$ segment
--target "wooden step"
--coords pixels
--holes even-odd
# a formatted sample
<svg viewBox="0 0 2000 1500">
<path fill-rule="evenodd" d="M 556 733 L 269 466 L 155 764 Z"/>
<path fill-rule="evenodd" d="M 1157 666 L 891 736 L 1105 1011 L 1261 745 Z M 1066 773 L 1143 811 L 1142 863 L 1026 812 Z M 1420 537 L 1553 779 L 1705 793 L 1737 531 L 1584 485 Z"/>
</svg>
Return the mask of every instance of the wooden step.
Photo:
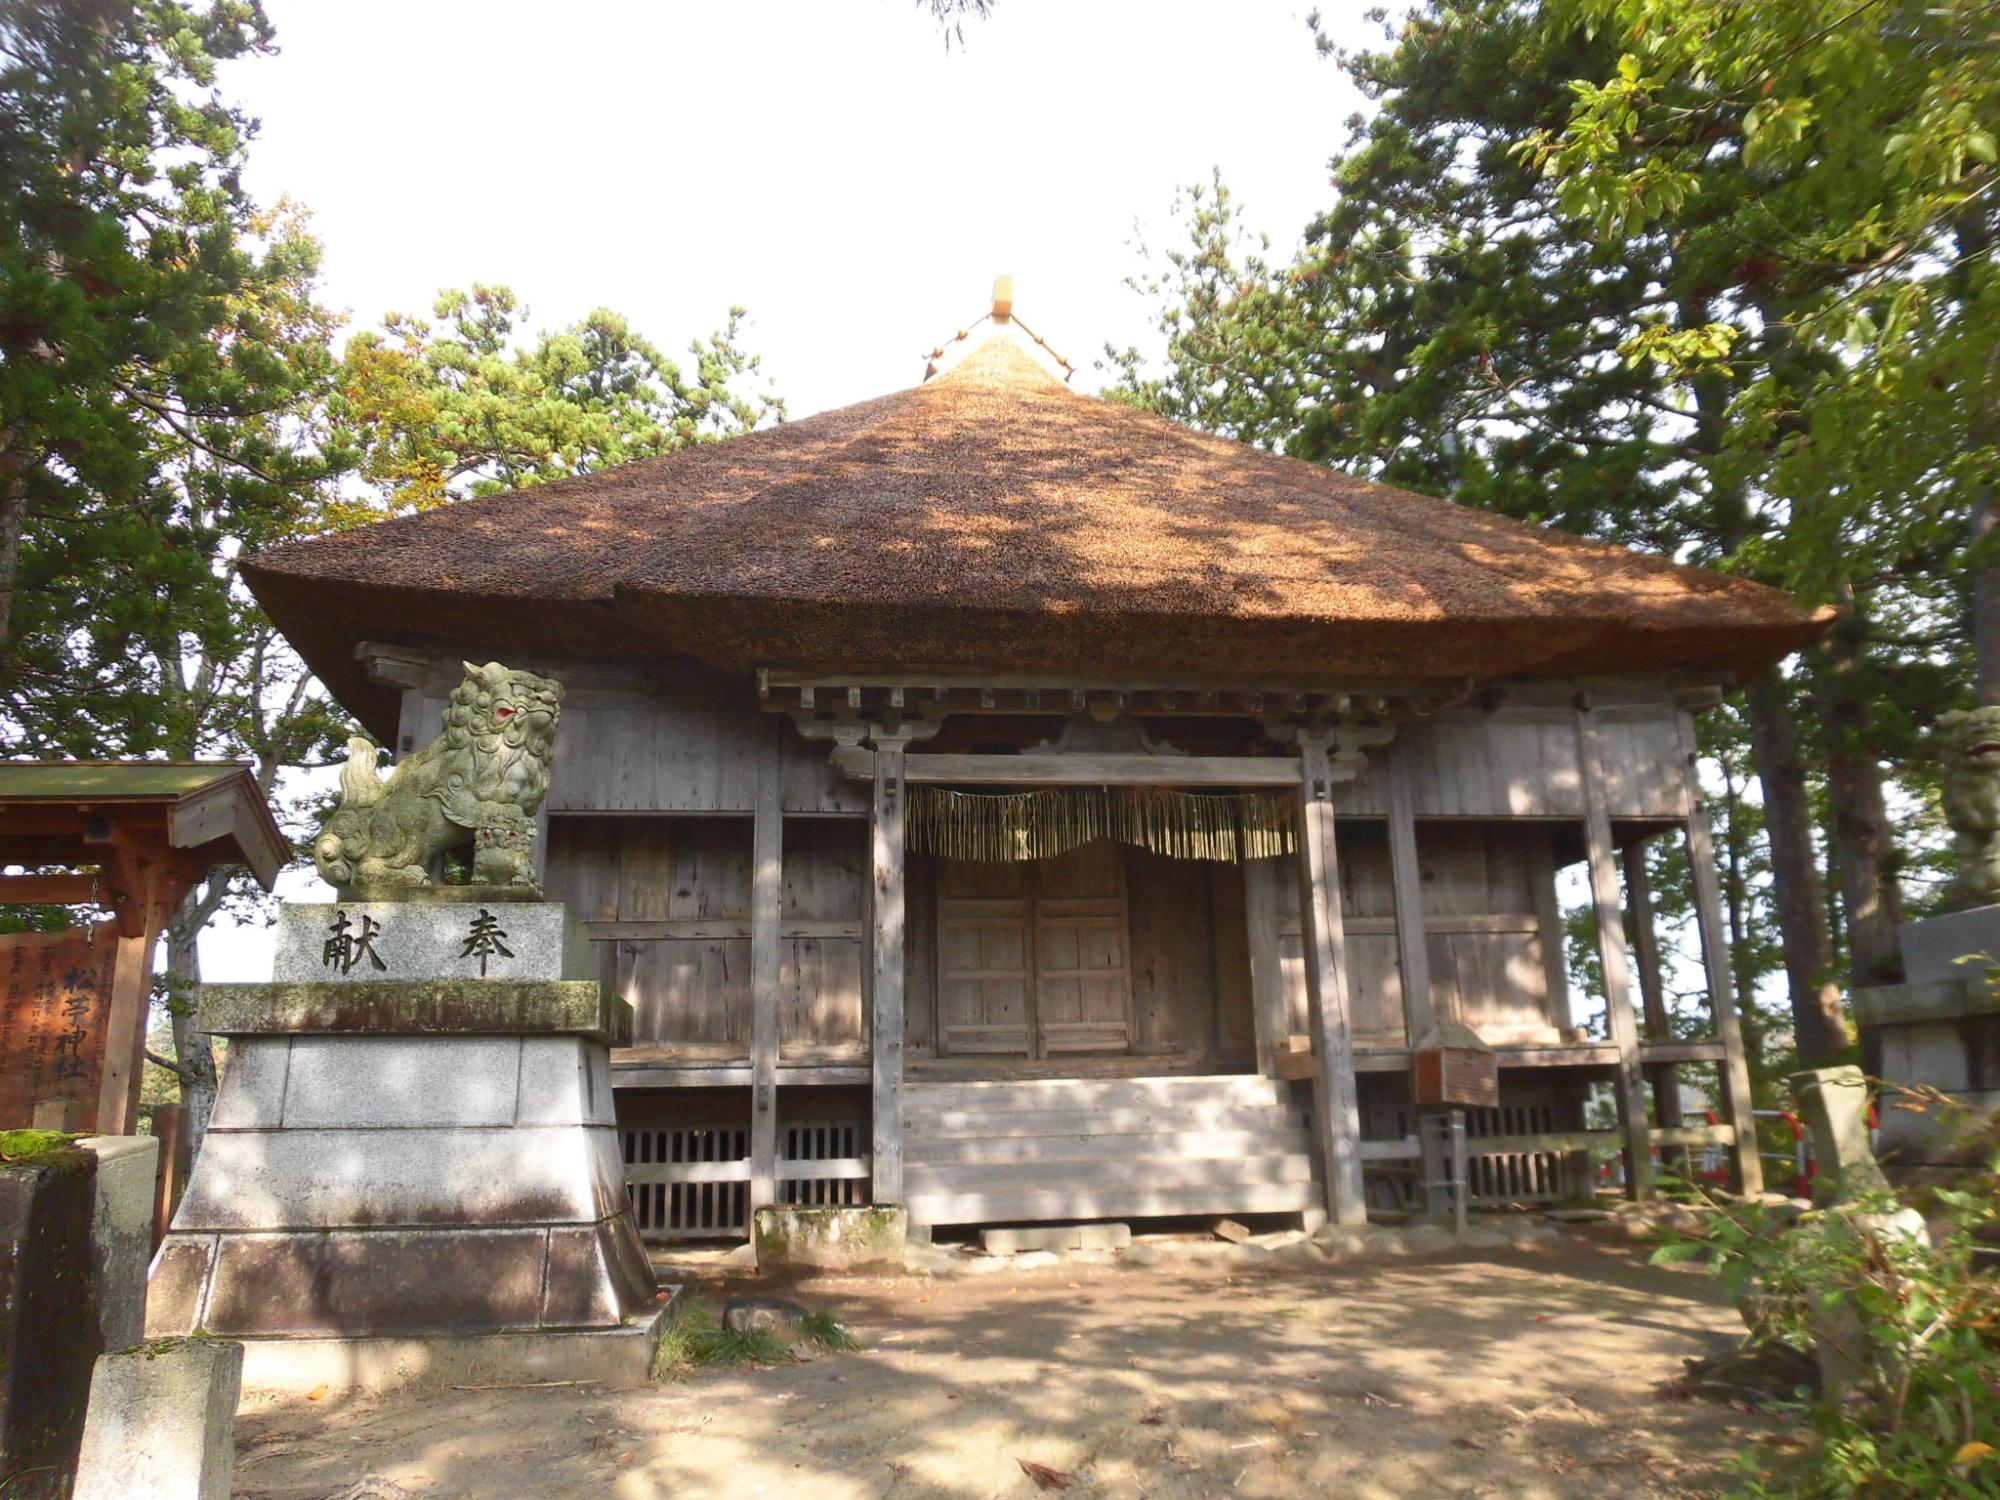
<svg viewBox="0 0 2000 1500">
<path fill-rule="evenodd" d="M 1054 1187 L 1016 1191 L 1005 1190 L 908 1192 L 906 1202 L 912 1222 L 935 1225 L 1161 1217 L 1185 1215 L 1296 1212 L 1324 1205 L 1324 1192 L 1316 1183 L 1309 1182 L 1237 1183 L 1170 1188 L 1132 1184 L 1095 1188 Z"/>
<path fill-rule="evenodd" d="M 1306 1155 L 1272 1155 L 1230 1160 L 1183 1159 L 1151 1154 L 1124 1159 L 996 1164 L 906 1166 L 905 1191 L 912 1195 L 928 1192 L 1075 1191 L 1139 1186 L 1164 1189 L 1211 1187 L 1225 1191 L 1235 1187 L 1311 1181 L 1312 1160 Z"/>
<path fill-rule="evenodd" d="M 1068 1134 L 906 1138 L 906 1167 L 1106 1160 L 1131 1161 L 1140 1156 L 1198 1160 L 1240 1160 L 1261 1156 L 1310 1154 L 1310 1140 L 1306 1130 L 1294 1126 L 1280 1129 L 1227 1129 L 1112 1135 L 1093 1131 Z"/>
<path fill-rule="evenodd" d="M 920 1115 L 904 1114 L 905 1153 L 919 1152 L 926 1140 L 1090 1135 L 1113 1136 L 1157 1135 L 1224 1130 L 1277 1133 L 1300 1127 L 1301 1117 L 1289 1110 L 1267 1105 L 1260 1108 L 1163 1107 L 1130 1109 L 1061 1109 L 1042 1112 L 1012 1111 L 962 1111 Z"/>
<path fill-rule="evenodd" d="M 1131 1079 L 1062 1079 L 905 1085 L 904 1100 L 906 1117 L 953 1112 L 983 1112 L 1094 1109 L 1285 1106 L 1289 1094 L 1280 1082 L 1254 1075 L 1196 1075 Z"/>
</svg>

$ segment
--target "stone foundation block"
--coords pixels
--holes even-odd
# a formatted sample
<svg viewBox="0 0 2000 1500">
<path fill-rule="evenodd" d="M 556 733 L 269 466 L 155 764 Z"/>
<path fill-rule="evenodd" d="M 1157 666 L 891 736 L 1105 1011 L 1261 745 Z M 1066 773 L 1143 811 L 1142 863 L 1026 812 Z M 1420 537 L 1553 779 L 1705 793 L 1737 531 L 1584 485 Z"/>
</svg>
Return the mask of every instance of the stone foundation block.
<svg viewBox="0 0 2000 1500">
<path fill-rule="evenodd" d="M 1075 1223 L 984 1230 L 981 1235 L 981 1245 L 989 1254 L 1004 1255 L 1037 1250 L 1068 1251 L 1121 1249 L 1132 1243 L 1130 1225 L 1122 1223 Z"/>
<path fill-rule="evenodd" d="M 152 1500 L 229 1500 L 234 1457 L 234 1419 L 240 1393 L 244 1349 L 240 1344 L 208 1339 L 174 1339 L 103 1355 L 97 1361 L 91 1384 L 89 1411 L 73 1494 L 75 1500 L 129 1500 L 142 1495 Z"/>
<path fill-rule="evenodd" d="M 0 1166 L 0 1493 L 13 1500 L 59 1500 L 66 1495 L 81 1437 L 94 1357 L 103 1348 L 98 1336 L 92 1248 L 95 1158 L 89 1152 L 63 1147 L 27 1164 Z"/>
<path fill-rule="evenodd" d="M 908 1228 L 906 1211 L 900 1207 L 856 1207 L 822 1208 L 769 1206 L 757 1209 L 752 1228 L 759 1272 L 816 1271 L 902 1271 Z"/>
</svg>

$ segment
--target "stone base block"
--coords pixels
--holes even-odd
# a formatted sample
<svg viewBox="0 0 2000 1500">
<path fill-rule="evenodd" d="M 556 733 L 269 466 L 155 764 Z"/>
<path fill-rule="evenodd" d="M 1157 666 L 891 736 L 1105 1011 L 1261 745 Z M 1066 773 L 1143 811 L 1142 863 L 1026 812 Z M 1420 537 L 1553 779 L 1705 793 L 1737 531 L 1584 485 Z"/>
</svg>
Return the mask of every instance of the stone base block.
<svg viewBox="0 0 2000 1500">
<path fill-rule="evenodd" d="M 273 972 L 274 981 L 366 982 L 376 980 L 488 979 L 535 980 L 587 979 L 596 976 L 596 966 L 586 931 L 559 902 L 494 900 L 491 889 L 469 892 L 471 899 L 359 900 L 327 904 L 287 903 L 280 909 Z"/>
<path fill-rule="evenodd" d="M 2000 960 L 2000 904 L 1955 912 L 1902 924 L 1898 930 L 1907 984 L 1965 978 Z"/>
<path fill-rule="evenodd" d="M 0 1494 L 11 1500 L 57 1500 L 66 1495 L 83 1428 L 94 1357 L 100 1352 L 92 1245 L 95 1157 L 64 1144 L 32 1162 L 0 1166 Z"/>
<path fill-rule="evenodd" d="M 990 1254 L 1013 1254 L 1026 1251 L 1120 1250 L 1130 1245 L 1132 1237 L 1129 1225 L 1122 1223 L 1074 1223 L 983 1230 L 981 1237 L 982 1247 Z"/>
<path fill-rule="evenodd" d="M 760 1273 L 875 1270 L 902 1271 L 908 1232 L 907 1212 L 901 1207 L 858 1207 L 824 1208 L 769 1206 L 756 1210 L 752 1238 Z"/>
<path fill-rule="evenodd" d="M 664 1288 L 654 1308 L 610 1329 L 546 1330 L 486 1334 L 465 1333 L 403 1338 L 306 1337 L 244 1340 L 244 1389 L 297 1394 L 324 1387 L 330 1392 L 384 1392 L 475 1385 L 503 1385 L 574 1381 L 610 1390 L 637 1389 L 650 1383 L 654 1358 L 680 1288 Z"/>
<path fill-rule="evenodd" d="M 234 1425 L 244 1359 L 241 1343 L 188 1338 L 141 1346 L 101 1356 L 96 1363 L 73 1500 L 128 1500 L 139 1495 L 154 1500 L 229 1500 L 234 1457 Z"/>
<path fill-rule="evenodd" d="M 97 1317 L 102 1349 L 128 1349 L 143 1337 L 148 1263 L 150 1259 L 159 1140 L 150 1136 L 97 1136 L 78 1143 L 97 1158 L 91 1243 L 93 1265 L 97 1286 Z"/>
<path fill-rule="evenodd" d="M 506 1227 L 205 1233 L 175 1231 L 166 1238 L 154 1260 L 147 1324 L 152 1336 L 199 1332 L 230 1337 L 346 1335 L 363 1337 L 613 1328 L 653 1303 L 655 1278 L 628 1212 L 592 1224 Z"/>
</svg>

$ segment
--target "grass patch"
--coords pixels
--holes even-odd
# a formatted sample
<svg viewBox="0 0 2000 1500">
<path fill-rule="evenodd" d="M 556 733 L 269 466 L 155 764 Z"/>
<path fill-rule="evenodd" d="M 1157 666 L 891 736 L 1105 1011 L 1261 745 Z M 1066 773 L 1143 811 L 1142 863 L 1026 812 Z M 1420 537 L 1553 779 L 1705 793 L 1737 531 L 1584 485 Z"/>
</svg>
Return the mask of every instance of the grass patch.
<svg viewBox="0 0 2000 1500">
<path fill-rule="evenodd" d="M 664 1331 L 653 1362 L 653 1379 L 680 1379 L 703 1367 L 746 1363 L 767 1366 L 793 1361 L 793 1347 L 778 1333 L 765 1327 L 736 1331 L 726 1328 L 714 1305 L 689 1298 L 681 1303 Z M 800 1322 L 800 1335 L 805 1342 L 830 1351 L 850 1351 L 859 1346 L 847 1328 L 830 1312 L 813 1311 Z"/>
<path fill-rule="evenodd" d="M 800 1324 L 800 1331 L 805 1340 L 822 1349 L 839 1352 L 851 1351 L 859 1347 L 858 1342 L 833 1313 L 823 1310 L 809 1312 Z"/>
</svg>

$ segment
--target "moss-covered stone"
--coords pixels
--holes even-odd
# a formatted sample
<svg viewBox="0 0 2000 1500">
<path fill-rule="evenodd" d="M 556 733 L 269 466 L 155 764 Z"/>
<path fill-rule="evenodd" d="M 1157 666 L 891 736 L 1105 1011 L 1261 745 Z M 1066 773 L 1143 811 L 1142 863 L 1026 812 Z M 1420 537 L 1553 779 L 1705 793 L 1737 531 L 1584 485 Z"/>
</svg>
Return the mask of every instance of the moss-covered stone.
<svg viewBox="0 0 2000 1500">
<path fill-rule="evenodd" d="M 0 1165 L 53 1169 L 65 1171 L 88 1171 L 93 1161 L 90 1153 L 75 1146 L 80 1136 L 57 1131 L 33 1129 L 0 1130 Z"/>
<path fill-rule="evenodd" d="M 758 1209 L 753 1219 L 752 1234 L 759 1272 L 822 1270 L 902 1269 L 907 1235 L 907 1213 L 901 1207 L 838 1207 L 818 1208 L 770 1206 Z"/>
<path fill-rule="evenodd" d="M 602 1040 L 613 1046 L 630 1045 L 632 1007 L 596 980 L 435 979 L 211 985 L 202 987 L 199 1011 L 201 1029 L 215 1035 L 326 1034 L 433 1035 L 520 1035 L 575 1034 Z"/>
</svg>

